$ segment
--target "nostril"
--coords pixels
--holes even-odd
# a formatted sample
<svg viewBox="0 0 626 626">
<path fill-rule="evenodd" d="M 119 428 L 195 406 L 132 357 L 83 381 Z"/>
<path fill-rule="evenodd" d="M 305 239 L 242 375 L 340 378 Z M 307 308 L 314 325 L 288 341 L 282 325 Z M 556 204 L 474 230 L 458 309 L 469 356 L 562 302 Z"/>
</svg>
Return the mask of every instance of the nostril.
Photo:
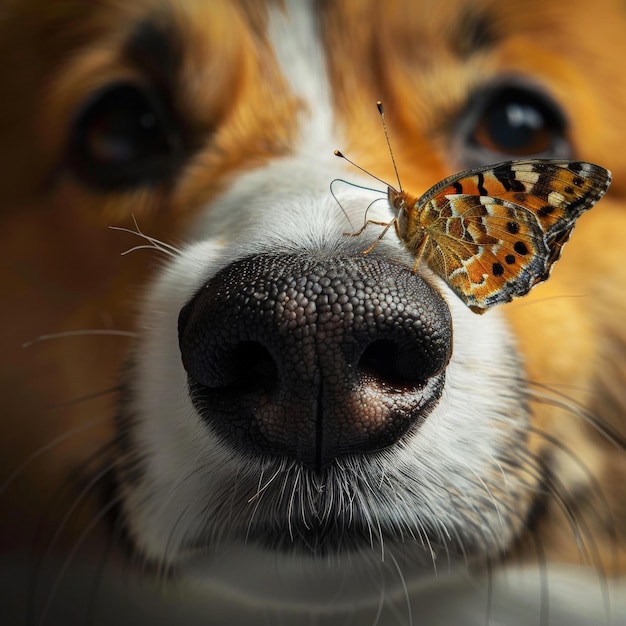
<svg viewBox="0 0 626 626">
<path fill-rule="evenodd" d="M 391 340 L 381 339 L 374 342 L 367 346 L 360 358 L 357 367 L 362 377 L 373 379 L 392 387 L 403 388 L 419 386 L 424 384 L 428 377 L 432 374 L 425 365 L 429 362 L 420 351 L 403 346 Z"/>
<path fill-rule="evenodd" d="M 278 380 L 278 368 L 267 347 L 256 341 L 247 341 L 243 340 L 214 347 L 213 360 L 219 363 L 219 367 L 208 367 L 205 361 L 205 350 L 186 350 L 183 354 L 183 364 L 191 380 L 211 392 L 232 392 L 243 394 L 254 391 L 269 393 L 275 388 Z"/>
<path fill-rule="evenodd" d="M 234 345 L 222 360 L 222 365 L 225 369 L 227 374 L 221 384 L 213 386 L 209 384 L 205 386 L 210 389 L 229 391 L 231 390 L 242 394 L 254 391 L 270 393 L 276 388 L 278 380 L 278 368 L 267 347 L 256 341 L 243 341 Z"/>
</svg>

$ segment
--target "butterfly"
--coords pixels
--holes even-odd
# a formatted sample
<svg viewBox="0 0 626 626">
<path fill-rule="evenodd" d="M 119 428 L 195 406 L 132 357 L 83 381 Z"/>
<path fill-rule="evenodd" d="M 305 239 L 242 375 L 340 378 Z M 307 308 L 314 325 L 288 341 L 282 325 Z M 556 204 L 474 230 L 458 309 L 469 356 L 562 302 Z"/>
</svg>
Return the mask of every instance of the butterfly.
<svg viewBox="0 0 626 626">
<path fill-rule="evenodd" d="M 481 314 L 491 307 L 525 295 L 536 285 L 547 279 L 581 214 L 592 207 L 607 191 L 611 181 L 611 174 L 607 169 L 584 161 L 528 159 L 511 161 L 466 170 L 448 177 L 436 184 L 419 197 L 388 186 L 387 197 L 395 218 L 388 222 L 367 221 L 359 231 L 347 235 L 358 236 L 372 223 L 386 226 L 378 238 L 364 253 L 369 253 L 392 226 L 405 247 L 415 258 L 413 269 L 414 274 L 422 260 L 449 285 L 452 290 L 473 312 Z M 345 158 L 338 150 L 335 155 Z"/>
</svg>

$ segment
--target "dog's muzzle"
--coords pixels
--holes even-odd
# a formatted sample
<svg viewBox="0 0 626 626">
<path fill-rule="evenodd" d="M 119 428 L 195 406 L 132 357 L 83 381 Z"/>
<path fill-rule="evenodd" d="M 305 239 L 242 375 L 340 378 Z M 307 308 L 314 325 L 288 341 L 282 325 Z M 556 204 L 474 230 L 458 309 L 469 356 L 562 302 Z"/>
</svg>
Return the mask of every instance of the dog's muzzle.
<svg viewBox="0 0 626 626">
<path fill-rule="evenodd" d="M 452 327 L 449 309 L 435 289 L 405 266 L 373 257 L 282 255 L 266 254 L 242 259 L 221 270 L 201 288 L 179 314 L 179 342 L 193 405 L 212 431 L 226 444 L 250 454 L 291 457 L 319 473 L 340 456 L 375 452 L 393 445 L 421 424 L 441 396 L 447 366 L 452 350 Z"/>
</svg>

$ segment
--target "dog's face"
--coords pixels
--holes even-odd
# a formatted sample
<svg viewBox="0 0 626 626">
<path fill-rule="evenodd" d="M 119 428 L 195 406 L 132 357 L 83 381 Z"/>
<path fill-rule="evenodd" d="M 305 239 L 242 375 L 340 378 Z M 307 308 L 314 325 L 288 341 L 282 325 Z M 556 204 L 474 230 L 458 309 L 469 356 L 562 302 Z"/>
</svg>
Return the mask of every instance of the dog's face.
<svg viewBox="0 0 626 626">
<path fill-rule="evenodd" d="M 2 72 L 10 98 L 2 112 L 3 282 L 15 291 L 15 308 L 4 310 L 6 472 L 21 468 L 9 493 L 25 512 L 6 524 L 12 534 L 40 509 L 41 496 L 77 473 L 84 475 L 80 501 L 114 476 L 114 493 L 83 516 L 83 529 L 115 509 L 132 551 L 162 568 L 185 572 L 191 561 L 212 572 L 223 555 L 243 554 L 242 563 L 272 562 L 279 574 L 301 561 L 313 583 L 339 562 L 344 574 L 392 562 L 400 580 L 467 565 L 479 569 L 511 557 L 589 562 L 607 572 L 623 548 L 625 455 L 619 444 L 624 425 L 626 276 L 623 199 L 626 86 L 621 74 L 626 10 L 615 2 L 552 4 L 544 2 L 357 2 L 331 3 L 173 2 L 22 2 L 10 2 L 0 29 Z M 418 267 L 391 229 L 381 240 L 373 226 L 354 236 L 366 219 L 389 223 L 392 214 L 378 183 L 333 156 L 336 147 L 376 176 L 397 184 L 374 102 L 383 101 L 402 185 L 417 195 L 456 170 L 519 158 L 579 158 L 611 168 L 615 179 L 609 197 L 583 217 L 550 280 L 523 299 L 476 316 L 425 263 Z M 104 336 L 60 337 L 21 348 L 40 334 L 100 330 Z M 67 526 L 67 513 L 48 518 L 52 528 Z M 138 235 L 109 230 L 110 225 L 126 227 Z"/>
</svg>

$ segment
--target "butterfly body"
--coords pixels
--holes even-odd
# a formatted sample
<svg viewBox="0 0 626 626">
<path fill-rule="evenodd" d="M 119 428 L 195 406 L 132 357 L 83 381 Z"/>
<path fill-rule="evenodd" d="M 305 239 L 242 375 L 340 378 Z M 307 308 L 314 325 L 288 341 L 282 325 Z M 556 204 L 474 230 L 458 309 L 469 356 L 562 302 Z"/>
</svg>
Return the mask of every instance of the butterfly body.
<svg viewBox="0 0 626 626">
<path fill-rule="evenodd" d="M 599 200 L 607 190 L 611 180 L 609 171 L 597 165 L 580 161 L 552 160 L 523 160 L 505 162 L 488 167 L 471 169 L 449 177 L 434 186 L 419 198 L 389 187 L 388 199 L 396 218 L 391 221 L 402 243 L 415 258 L 414 270 L 423 259 L 475 313 L 482 313 L 492 306 L 524 295 L 537 284 L 547 279 L 579 216 Z"/>
</svg>

